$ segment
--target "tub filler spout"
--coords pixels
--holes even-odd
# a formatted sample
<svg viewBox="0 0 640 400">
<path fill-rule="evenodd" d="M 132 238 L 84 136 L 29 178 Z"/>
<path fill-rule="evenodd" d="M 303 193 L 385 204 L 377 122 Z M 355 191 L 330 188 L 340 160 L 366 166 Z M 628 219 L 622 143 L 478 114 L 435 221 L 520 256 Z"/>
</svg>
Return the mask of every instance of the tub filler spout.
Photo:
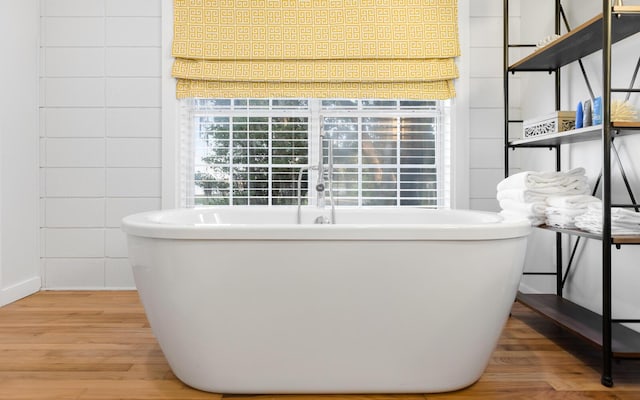
<svg viewBox="0 0 640 400">
<path fill-rule="evenodd" d="M 314 224 L 330 224 L 331 222 L 331 221 L 328 217 L 324 216 L 319 216 L 314 220 Z"/>
<path fill-rule="evenodd" d="M 302 223 L 301 217 L 302 197 L 302 177 L 305 171 L 308 173 L 313 170 L 318 170 L 318 175 L 315 187 L 316 193 L 316 207 L 324 211 L 326 204 L 326 196 L 325 191 L 329 189 L 329 194 L 331 209 L 330 218 L 325 216 L 319 216 L 314 220 L 314 224 L 336 224 L 335 213 L 335 205 L 333 193 L 333 141 L 328 138 L 328 164 L 325 168 L 323 157 L 323 145 L 325 138 L 322 134 L 320 137 L 320 151 L 318 164 L 314 166 L 304 166 L 300 168 L 298 176 L 297 187 L 297 213 L 296 222 L 298 225 Z"/>
</svg>

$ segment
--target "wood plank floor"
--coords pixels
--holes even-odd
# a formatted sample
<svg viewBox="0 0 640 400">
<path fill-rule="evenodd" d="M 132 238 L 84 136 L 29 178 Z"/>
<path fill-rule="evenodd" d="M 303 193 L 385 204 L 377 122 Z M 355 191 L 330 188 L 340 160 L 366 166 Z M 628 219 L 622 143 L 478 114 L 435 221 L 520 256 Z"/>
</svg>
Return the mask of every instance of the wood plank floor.
<svg viewBox="0 0 640 400">
<path fill-rule="evenodd" d="M 566 333 L 519 304 L 514 304 L 513 311 L 489 365 L 481 379 L 471 387 L 453 393 L 416 395 L 286 395 L 250 396 L 211 394 L 189 388 L 176 379 L 172 373 L 150 329 L 136 292 L 41 292 L 0 309 L 0 399 L 181 399 L 284 400 L 414 400 L 437 399 L 640 399 L 640 360 L 623 360 L 615 364 L 614 388 L 605 388 L 599 384 L 599 352 Z"/>
</svg>

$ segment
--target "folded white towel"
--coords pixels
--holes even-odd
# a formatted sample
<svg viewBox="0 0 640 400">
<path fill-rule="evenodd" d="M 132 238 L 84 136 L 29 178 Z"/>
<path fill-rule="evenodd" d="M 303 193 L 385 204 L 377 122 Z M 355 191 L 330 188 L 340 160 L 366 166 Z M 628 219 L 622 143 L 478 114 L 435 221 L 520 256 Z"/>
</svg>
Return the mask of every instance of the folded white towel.
<svg viewBox="0 0 640 400">
<path fill-rule="evenodd" d="M 640 235 L 640 214 L 634 211 L 621 208 L 611 208 L 611 233 L 617 235 Z M 575 225 L 579 228 L 594 233 L 602 233 L 603 216 L 602 213 L 602 202 L 592 202 L 588 204 L 587 211 L 583 214 L 575 217 Z"/>
<path fill-rule="evenodd" d="M 498 191 L 496 196 L 499 202 L 500 201 L 507 199 L 525 203 L 530 202 L 544 202 L 547 196 L 543 194 L 537 193 L 529 190 L 523 189 L 506 189 Z"/>
<path fill-rule="evenodd" d="M 581 167 L 577 167 L 568 171 L 550 171 L 534 172 L 528 175 L 528 182 L 540 184 L 549 183 L 554 184 L 560 181 L 562 181 L 568 178 L 569 179 L 581 177 L 585 176 L 585 169 Z"/>
<path fill-rule="evenodd" d="M 545 210 L 545 214 L 547 217 L 552 216 L 563 216 L 572 219 L 579 215 L 581 215 L 587 212 L 587 208 L 582 208 L 576 209 L 556 207 L 548 206 Z"/>
<path fill-rule="evenodd" d="M 584 214 L 588 211 L 586 207 L 580 208 L 568 208 L 548 206 L 545 210 L 546 221 L 546 225 L 569 229 L 576 227 L 575 222 L 575 218 Z"/>
<path fill-rule="evenodd" d="M 616 207 L 611 208 L 611 218 L 612 222 L 616 222 L 628 224 L 640 224 L 640 213 L 634 211 L 634 210 Z M 598 215 L 601 220 L 602 216 L 602 202 L 597 202 L 589 203 L 587 209 L 590 212 Z"/>
<path fill-rule="evenodd" d="M 611 235 L 640 235 L 640 228 L 628 228 L 623 226 L 619 226 L 612 224 L 611 229 Z M 598 234 L 602 234 L 602 227 L 601 223 L 588 223 L 581 221 L 576 221 L 575 224 L 576 227 L 589 232 Z"/>
<path fill-rule="evenodd" d="M 556 195 L 547 197 L 546 202 L 549 206 L 554 207 L 569 209 L 582 209 L 587 207 L 588 203 L 596 202 L 600 202 L 599 198 L 589 195 L 581 195 L 559 196 Z"/>
<path fill-rule="evenodd" d="M 532 226 L 537 226 L 545 224 L 545 219 L 542 217 L 537 217 L 535 216 L 508 210 L 502 210 L 499 214 L 506 218 L 513 219 L 528 219 Z"/>
<path fill-rule="evenodd" d="M 496 196 L 498 200 L 509 199 L 524 202 L 545 202 L 547 197 L 554 195 L 560 195 L 564 196 L 573 195 L 583 195 L 589 193 L 589 185 L 585 182 L 575 182 L 570 186 L 564 186 L 533 189 L 503 189 L 498 191 Z"/>
<path fill-rule="evenodd" d="M 585 172 L 584 168 L 576 168 L 566 172 L 546 171 L 524 171 L 510 176 L 501 181 L 497 186 L 497 190 L 516 189 L 536 189 L 569 185 L 577 181 L 586 182 Z"/>
<path fill-rule="evenodd" d="M 599 214 L 592 212 L 587 212 L 585 213 L 575 217 L 574 219 L 576 223 L 576 224 L 591 225 L 596 225 L 601 226 L 602 224 L 602 216 Z"/>
<path fill-rule="evenodd" d="M 523 202 L 515 200 L 508 198 L 506 198 L 499 201 L 499 204 L 502 210 L 512 211 L 528 215 L 531 215 L 541 217 L 545 216 L 545 211 L 546 207 L 544 202 L 540 201 L 536 202 Z"/>
<path fill-rule="evenodd" d="M 640 224 L 640 213 L 628 209 L 618 208 L 611 208 L 611 219 L 619 223 L 626 224 Z"/>
<path fill-rule="evenodd" d="M 546 216 L 546 222 L 545 220 L 546 225 L 561 228 L 567 229 L 571 229 L 576 227 L 574 218 L 568 218 L 564 216 L 556 215 Z"/>
<path fill-rule="evenodd" d="M 588 183 L 584 180 L 577 180 L 566 185 L 556 186 L 540 187 L 533 189 L 526 189 L 535 193 L 548 196 L 555 195 L 560 195 L 564 196 L 573 195 L 581 195 L 589 193 L 590 189 Z"/>
</svg>

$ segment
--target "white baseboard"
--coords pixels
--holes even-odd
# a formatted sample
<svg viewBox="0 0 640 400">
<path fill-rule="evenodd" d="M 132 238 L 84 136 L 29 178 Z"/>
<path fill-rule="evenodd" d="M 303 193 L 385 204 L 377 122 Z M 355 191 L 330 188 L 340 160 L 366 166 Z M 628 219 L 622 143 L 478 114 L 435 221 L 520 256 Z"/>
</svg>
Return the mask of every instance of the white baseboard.
<svg viewBox="0 0 640 400">
<path fill-rule="evenodd" d="M 81 287 L 77 286 L 60 286 L 56 287 L 44 287 L 40 290 L 45 291 L 133 291 L 137 290 L 135 286 L 114 286 L 106 287 L 102 286 L 98 287 L 92 286 Z"/>
<path fill-rule="evenodd" d="M 41 277 L 34 277 L 14 285 L 0 290 L 0 307 L 18 300 L 39 291 L 41 288 Z"/>
</svg>

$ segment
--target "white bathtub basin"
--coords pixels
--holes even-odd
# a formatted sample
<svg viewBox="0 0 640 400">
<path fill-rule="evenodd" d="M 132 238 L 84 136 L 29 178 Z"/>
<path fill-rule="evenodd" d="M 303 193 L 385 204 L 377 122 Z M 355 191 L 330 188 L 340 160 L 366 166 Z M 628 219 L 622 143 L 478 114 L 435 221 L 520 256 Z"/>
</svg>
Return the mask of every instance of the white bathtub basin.
<svg viewBox="0 0 640 400">
<path fill-rule="evenodd" d="M 303 225 L 296 225 L 296 208 L 233 208 L 154 211 L 124 218 L 123 229 L 128 235 L 129 256 L 140 295 L 152 328 L 176 376 L 189 385 L 202 390 L 223 393 L 422 393 L 457 390 L 473 383 L 482 375 L 509 313 L 521 275 L 529 226 L 526 220 L 504 220 L 496 214 L 465 211 L 410 209 L 338 209 L 335 225 L 312 225 L 318 210 L 304 209 Z"/>
</svg>

